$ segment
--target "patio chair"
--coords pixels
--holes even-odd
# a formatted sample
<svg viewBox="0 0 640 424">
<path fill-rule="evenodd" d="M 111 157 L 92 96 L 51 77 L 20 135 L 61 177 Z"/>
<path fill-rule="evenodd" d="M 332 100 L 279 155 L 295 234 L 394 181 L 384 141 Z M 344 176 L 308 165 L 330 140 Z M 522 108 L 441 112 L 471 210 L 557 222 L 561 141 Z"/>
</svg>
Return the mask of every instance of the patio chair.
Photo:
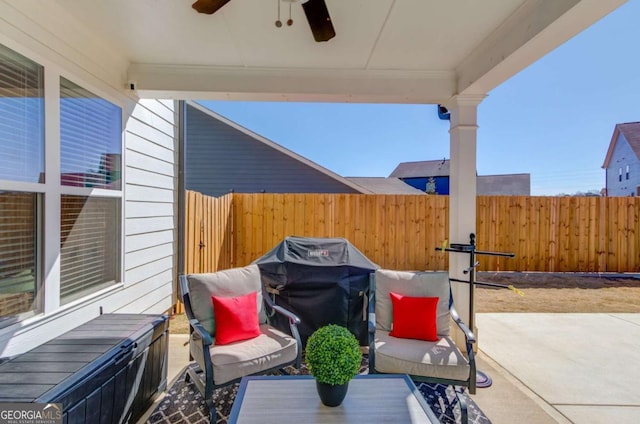
<svg viewBox="0 0 640 424">
<path fill-rule="evenodd" d="M 369 373 L 382 373 L 409 374 L 414 381 L 436 383 L 467 387 L 470 393 L 474 394 L 476 390 L 476 366 L 472 346 L 475 341 L 474 335 L 459 317 L 453 305 L 448 272 L 411 272 L 380 269 L 371 274 L 369 314 L 369 332 L 370 336 L 369 359 Z M 434 319 L 431 341 L 403 337 L 416 335 L 402 333 L 418 331 L 421 338 L 423 334 L 423 326 L 428 325 L 424 318 L 430 308 L 433 316 L 428 318 Z M 460 351 L 451 338 L 450 318 L 464 334 L 466 345 L 466 356 Z M 403 296 L 403 300 L 395 305 L 408 306 L 402 315 L 394 314 L 393 303 Z M 437 298 L 437 308 L 431 302 L 429 307 L 416 310 L 416 305 L 425 306 L 424 298 Z M 461 408 L 463 422 L 466 422 L 466 403 L 463 397 L 458 397 Z M 411 329 L 395 328 L 394 315 L 398 322 L 404 320 L 403 326 L 409 320 Z M 393 292 L 396 299 L 390 299 Z M 394 337 L 394 333 L 402 337 Z M 413 302 L 417 298 L 418 303 Z"/>
<path fill-rule="evenodd" d="M 185 311 L 191 327 L 190 344 L 190 354 L 198 366 L 189 368 L 185 379 L 193 381 L 209 407 L 210 423 L 216 423 L 216 412 L 213 397 L 213 390 L 237 382 L 244 376 L 262 374 L 278 370 L 286 374 L 283 368 L 292 365 L 299 368 L 301 359 L 301 343 L 297 327 L 300 321 L 294 314 L 273 303 L 269 296 L 263 296 L 261 276 L 257 265 L 251 265 L 246 267 L 232 269 L 211 273 L 180 275 L 180 285 Z M 249 339 L 222 343 L 223 328 L 226 335 L 229 333 L 229 323 L 234 320 L 229 319 L 224 323 L 215 321 L 212 296 L 223 298 L 246 298 L 245 294 L 251 296 L 256 292 L 255 300 L 258 314 L 258 335 Z M 279 331 L 267 323 L 267 311 L 284 315 L 289 320 L 290 334 Z M 216 314 L 220 319 L 220 313 L 224 310 L 221 306 Z M 216 339 L 216 325 L 218 329 L 218 343 Z"/>
</svg>

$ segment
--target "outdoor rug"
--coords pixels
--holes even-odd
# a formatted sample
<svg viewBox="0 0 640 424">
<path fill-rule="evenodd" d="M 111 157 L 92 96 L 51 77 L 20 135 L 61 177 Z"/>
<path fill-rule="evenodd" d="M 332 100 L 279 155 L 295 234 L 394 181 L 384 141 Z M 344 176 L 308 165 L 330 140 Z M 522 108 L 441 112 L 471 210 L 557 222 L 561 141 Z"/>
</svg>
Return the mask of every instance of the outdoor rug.
<svg viewBox="0 0 640 424">
<path fill-rule="evenodd" d="M 208 413 L 206 404 L 194 384 L 185 382 L 185 370 L 168 390 L 166 395 L 149 417 L 148 424 L 175 424 L 179 423 L 198 424 L 208 423 Z M 442 424 L 455 424 L 460 423 L 460 408 L 453 387 L 440 384 L 416 383 L 416 385 Z M 238 389 L 239 384 L 233 384 L 214 391 L 214 396 L 219 423 L 226 424 Z M 470 424 L 491 424 L 491 422 L 483 413 L 471 398 L 465 394 L 460 394 L 466 398 Z M 286 369 L 291 375 L 304 374 L 309 374 L 308 370 L 304 364 L 299 370 L 291 367 Z M 361 375 L 366 373 L 368 366 L 367 359 L 365 354 L 360 371 Z"/>
</svg>

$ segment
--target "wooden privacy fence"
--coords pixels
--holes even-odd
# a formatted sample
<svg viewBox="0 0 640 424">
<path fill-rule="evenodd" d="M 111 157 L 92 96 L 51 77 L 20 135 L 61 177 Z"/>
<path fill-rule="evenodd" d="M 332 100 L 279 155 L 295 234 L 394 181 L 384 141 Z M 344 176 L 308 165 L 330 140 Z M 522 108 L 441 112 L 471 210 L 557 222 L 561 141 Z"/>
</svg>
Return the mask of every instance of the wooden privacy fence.
<svg viewBox="0 0 640 424">
<path fill-rule="evenodd" d="M 513 259 L 482 257 L 482 270 L 500 270 L 562 272 L 640 272 L 640 225 L 638 212 L 640 205 L 640 197 L 539 197 L 511 196 L 479 196 L 477 200 L 477 215 L 476 230 L 480 249 L 486 250 L 514 252 L 517 256 Z"/>
<path fill-rule="evenodd" d="M 447 269 L 448 255 L 436 251 L 448 238 L 448 196 L 333 194 L 229 194 L 220 198 L 211 198 L 195 192 L 187 192 L 187 272 L 207 272 L 248 264 L 272 248 L 286 236 L 345 237 L 370 259 L 386 269 L 430 270 Z M 640 226 L 638 214 L 640 198 L 480 196 L 477 200 L 477 249 L 516 253 L 515 259 L 480 256 L 480 270 L 592 272 L 638 272 L 640 268 Z M 455 243 L 467 243 L 469 240 L 450 240 Z"/>
<path fill-rule="evenodd" d="M 227 195 L 219 198 L 215 198 L 192 191 L 186 191 L 185 221 L 185 273 L 194 273 L 211 272 L 232 267 L 233 263 L 231 257 L 233 250 L 233 242 L 232 238 L 233 232 L 232 195 Z"/>
</svg>

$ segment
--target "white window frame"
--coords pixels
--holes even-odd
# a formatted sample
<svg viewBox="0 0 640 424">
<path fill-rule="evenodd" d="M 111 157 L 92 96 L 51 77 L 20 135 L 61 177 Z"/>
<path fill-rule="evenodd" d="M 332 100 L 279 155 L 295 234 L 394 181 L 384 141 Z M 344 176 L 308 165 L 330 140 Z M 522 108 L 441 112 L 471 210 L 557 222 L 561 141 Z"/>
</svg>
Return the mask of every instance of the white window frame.
<svg viewBox="0 0 640 424">
<path fill-rule="evenodd" d="M 1 36 L 0 43 L 44 67 L 44 96 L 45 184 L 5 180 L 0 180 L 0 190 L 42 193 L 42 216 L 38 217 L 41 224 L 42 234 L 37 234 L 37 240 L 43 244 L 38 246 L 36 262 L 41 279 L 37 283 L 43 294 L 40 307 L 45 316 L 83 303 L 105 291 L 100 290 L 61 307 L 60 296 L 60 282 L 61 196 L 65 194 L 81 196 L 94 196 L 120 199 L 120 254 L 119 279 L 114 286 L 121 285 L 124 277 L 125 252 L 124 248 L 125 234 L 125 210 L 126 152 L 125 139 L 126 117 L 125 113 L 127 101 L 126 96 L 102 83 L 92 83 L 81 75 L 68 72 L 59 65 Z M 105 100 L 109 101 L 121 109 L 121 147 L 122 151 L 121 182 L 121 189 L 117 190 L 64 186 L 60 182 L 61 163 L 60 158 L 60 81 L 61 77 L 73 82 Z"/>
</svg>

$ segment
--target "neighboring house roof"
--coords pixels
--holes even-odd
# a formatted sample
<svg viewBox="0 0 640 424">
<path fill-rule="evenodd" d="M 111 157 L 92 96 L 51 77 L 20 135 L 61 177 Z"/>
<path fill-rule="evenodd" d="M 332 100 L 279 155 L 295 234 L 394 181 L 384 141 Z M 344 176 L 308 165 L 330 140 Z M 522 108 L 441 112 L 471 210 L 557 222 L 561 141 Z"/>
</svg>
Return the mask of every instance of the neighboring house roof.
<svg viewBox="0 0 640 424">
<path fill-rule="evenodd" d="M 602 168 L 608 168 L 612 156 L 618 139 L 620 134 L 622 134 L 631 147 L 638 159 L 640 159 L 640 122 L 632 122 L 628 123 L 616 124 L 610 143 Z"/>
<path fill-rule="evenodd" d="M 530 174 L 522 173 L 524 174 L 510 174 L 477 176 L 477 195 L 530 195 Z M 390 177 L 395 177 L 405 179 L 435 177 L 449 177 L 450 167 L 450 159 L 409 162 L 400 163 L 391 174 Z"/>
<path fill-rule="evenodd" d="M 449 176 L 450 172 L 450 162 L 447 158 L 442 160 L 421 161 L 411 162 L 404 162 L 399 164 L 388 177 L 405 178 L 426 177 Z"/>
<path fill-rule="evenodd" d="M 262 148 L 257 150 L 265 154 L 269 151 L 264 149 L 271 149 L 295 161 L 289 164 L 296 168 L 307 167 L 312 169 L 358 193 L 371 194 L 369 190 L 349 180 L 286 148 L 228 119 L 193 101 L 186 101 L 187 105 L 211 119 L 216 120 L 229 127 L 245 135 L 248 139 L 258 143 Z M 266 172 L 270 172 L 263 160 L 259 167 L 258 165 L 252 167 L 252 171 Z M 187 138 L 187 154 L 189 154 L 189 141 Z M 209 158 L 198 158 L 205 161 Z M 249 184 L 254 187 L 257 184 Z M 255 158 L 250 159 L 255 162 Z M 203 128 L 198 130 L 202 132 Z M 273 177 L 270 173 L 268 176 Z M 266 178 L 268 174 L 264 174 Z M 189 171 L 188 166 L 186 171 Z M 219 157 L 213 159 L 220 159 Z M 231 164 L 226 165 L 231 166 Z"/>
<path fill-rule="evenodd" d="M 477 195 L 513 195 L 530 196 L 530 174 L 505 174 L 503 175 L 493 175 L 477 176 Z"/>
<path fill-rule="evenodd" d="M 345 177 L 349 180 L 361 186 L 375 194 L 426 194 L 426 193 L 415 188 L 404 182 L 400 178 L 384 177 Z"/>
</svg>

